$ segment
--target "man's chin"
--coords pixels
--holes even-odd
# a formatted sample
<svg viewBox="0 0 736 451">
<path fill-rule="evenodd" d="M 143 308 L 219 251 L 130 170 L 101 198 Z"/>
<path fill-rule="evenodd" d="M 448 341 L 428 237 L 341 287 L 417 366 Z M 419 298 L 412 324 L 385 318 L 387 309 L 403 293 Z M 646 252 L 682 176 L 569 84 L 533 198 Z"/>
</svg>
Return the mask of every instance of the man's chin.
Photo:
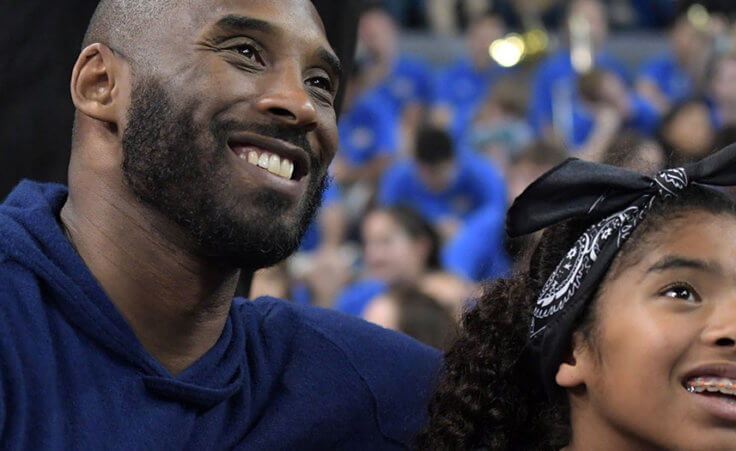
<svg viewBox="0 0 736 451">
<path fill-rule="evenodd" d="M 258 223 L 242 229 L 229 240 L 217 240 L 201 243 L 202 252 L 207 258 L 225 265 L 240 268 L 249 271 L 253 271 L 272 266 L 287 258 L 298 248 L 300 241 L 300 233 L 289 227 L 279 227 L 274 225 L 258 227 Z"/>
</svg>

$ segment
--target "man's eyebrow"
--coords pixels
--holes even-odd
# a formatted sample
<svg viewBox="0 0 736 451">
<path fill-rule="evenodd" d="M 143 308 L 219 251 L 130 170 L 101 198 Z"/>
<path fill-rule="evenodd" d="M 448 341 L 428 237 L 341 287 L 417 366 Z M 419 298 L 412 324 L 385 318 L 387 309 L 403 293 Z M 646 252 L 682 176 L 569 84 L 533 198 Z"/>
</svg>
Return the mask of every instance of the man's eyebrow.
<svg viewBox="0 0 736 451">
<path fill-rule="evenodd" d="M 338 57 L 327 49 L 323 47 L 317 51 L 317 56 L 327 65 L 334 75 L 338 80 L 342 78 L 343 72 L 343 68 L 341 63 Z"/>
<path fill-rule="evenodd" d="M 231 14 L 223 17 L 216 22 L 215 27 L 235 32 L 260 31 L 266 33 L 273 34 L 277 34 L 277 28 L 272 24 L 266 21 L 249 17 Z"/>
<path fill-rule="evenodd" d="M 668 256 L 663 258 L 650 267 L 647 271 L 647 273 L 656 272 L 661 272 L 673 269 L 692 269 L 706 272 L 717 273 L 724 273 L 720 265 L 716 263 L 695 259 L 674 255 L 676 256 Z"/>
</svg>

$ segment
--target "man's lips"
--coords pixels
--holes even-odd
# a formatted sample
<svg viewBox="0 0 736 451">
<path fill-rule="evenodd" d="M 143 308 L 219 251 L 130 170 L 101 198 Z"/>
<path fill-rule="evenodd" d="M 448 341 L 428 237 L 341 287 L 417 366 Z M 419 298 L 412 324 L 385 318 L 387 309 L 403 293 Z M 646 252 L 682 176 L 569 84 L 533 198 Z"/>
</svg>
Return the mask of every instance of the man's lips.
<svg viewBox="0 0 736 451">
<path fill-rule="evenodd" d="M 269 137 L 262 135 L 249 132 L 242 132 L 231 135 L 228 141 L 228 145 L 233 152 L 240 158 L 246 160 L 253 157 L 252 153 L 257 153 L 258 157 L 264 161 L 268 161 L 268 156 L 275 155 L 281 160 L 287 160 L 293 164 L 293 172 L 289 178 L 296 181 L 300 180 L 310 173 L 311 167 L 309 156 L 306 150 L 279 139 Z M 268 170 L 268 164 L 260 164 L 262 168 Z"/>
</svg>

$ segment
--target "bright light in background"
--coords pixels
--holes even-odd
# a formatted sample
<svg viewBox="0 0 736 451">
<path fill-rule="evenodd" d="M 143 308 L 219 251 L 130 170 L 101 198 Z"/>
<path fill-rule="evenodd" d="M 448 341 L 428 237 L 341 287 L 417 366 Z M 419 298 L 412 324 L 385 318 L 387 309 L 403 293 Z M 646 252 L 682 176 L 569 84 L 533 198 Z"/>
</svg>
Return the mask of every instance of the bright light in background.
<svg viewBox="0 0 736 451">
<path fill-rule="evenodd" d="M 706 28 L 710 20 L 710 16 L 707 10 L 703 5 L 699 4 L 694 4 L 688 8 L 687 15 L 688 19 L 695 28 L 699 30 L 702 30 Z"/>
<path fill-rule="evenodd" d="M 526 51 L 526 45 L 523 39 L 517 34 L 510 34 L 504 38 L 494 41 L 489 48 L 490 55 L 496 63 L 503 67 L 512 67 L 519 63 L 523 57 Z"/>
<path fill-rule="evenodd" d="M 547 50 L 549 43 L 548 35 L 544 30 L 540 29 L 534 29 L 529 31 L 524 34 L 524 40 L 526 43 L 526 53 L 532 55 L 536 55 L 544 52 Z"/>
</svg>

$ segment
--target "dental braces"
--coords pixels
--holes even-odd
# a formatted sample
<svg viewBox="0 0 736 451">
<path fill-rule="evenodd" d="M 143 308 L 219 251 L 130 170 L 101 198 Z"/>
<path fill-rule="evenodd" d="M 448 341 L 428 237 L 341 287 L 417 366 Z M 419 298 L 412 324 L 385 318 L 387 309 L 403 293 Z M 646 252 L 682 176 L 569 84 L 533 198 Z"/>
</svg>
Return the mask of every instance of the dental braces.
<svg viewBox="0 0 736 451">
<path fill-rule="evenodd" d="M 734 392 L 730 394 L 736 394 L 736 383 L 729 380 L 720 380 L 716 381 L 712 380 L 707 380 L 698 378 L 698 379 L 688 381 L 687 386 L 687 390 L 692 393 L 707 391 L 711 392 L 720 391 L 727 391 Z"/>
</svg>

